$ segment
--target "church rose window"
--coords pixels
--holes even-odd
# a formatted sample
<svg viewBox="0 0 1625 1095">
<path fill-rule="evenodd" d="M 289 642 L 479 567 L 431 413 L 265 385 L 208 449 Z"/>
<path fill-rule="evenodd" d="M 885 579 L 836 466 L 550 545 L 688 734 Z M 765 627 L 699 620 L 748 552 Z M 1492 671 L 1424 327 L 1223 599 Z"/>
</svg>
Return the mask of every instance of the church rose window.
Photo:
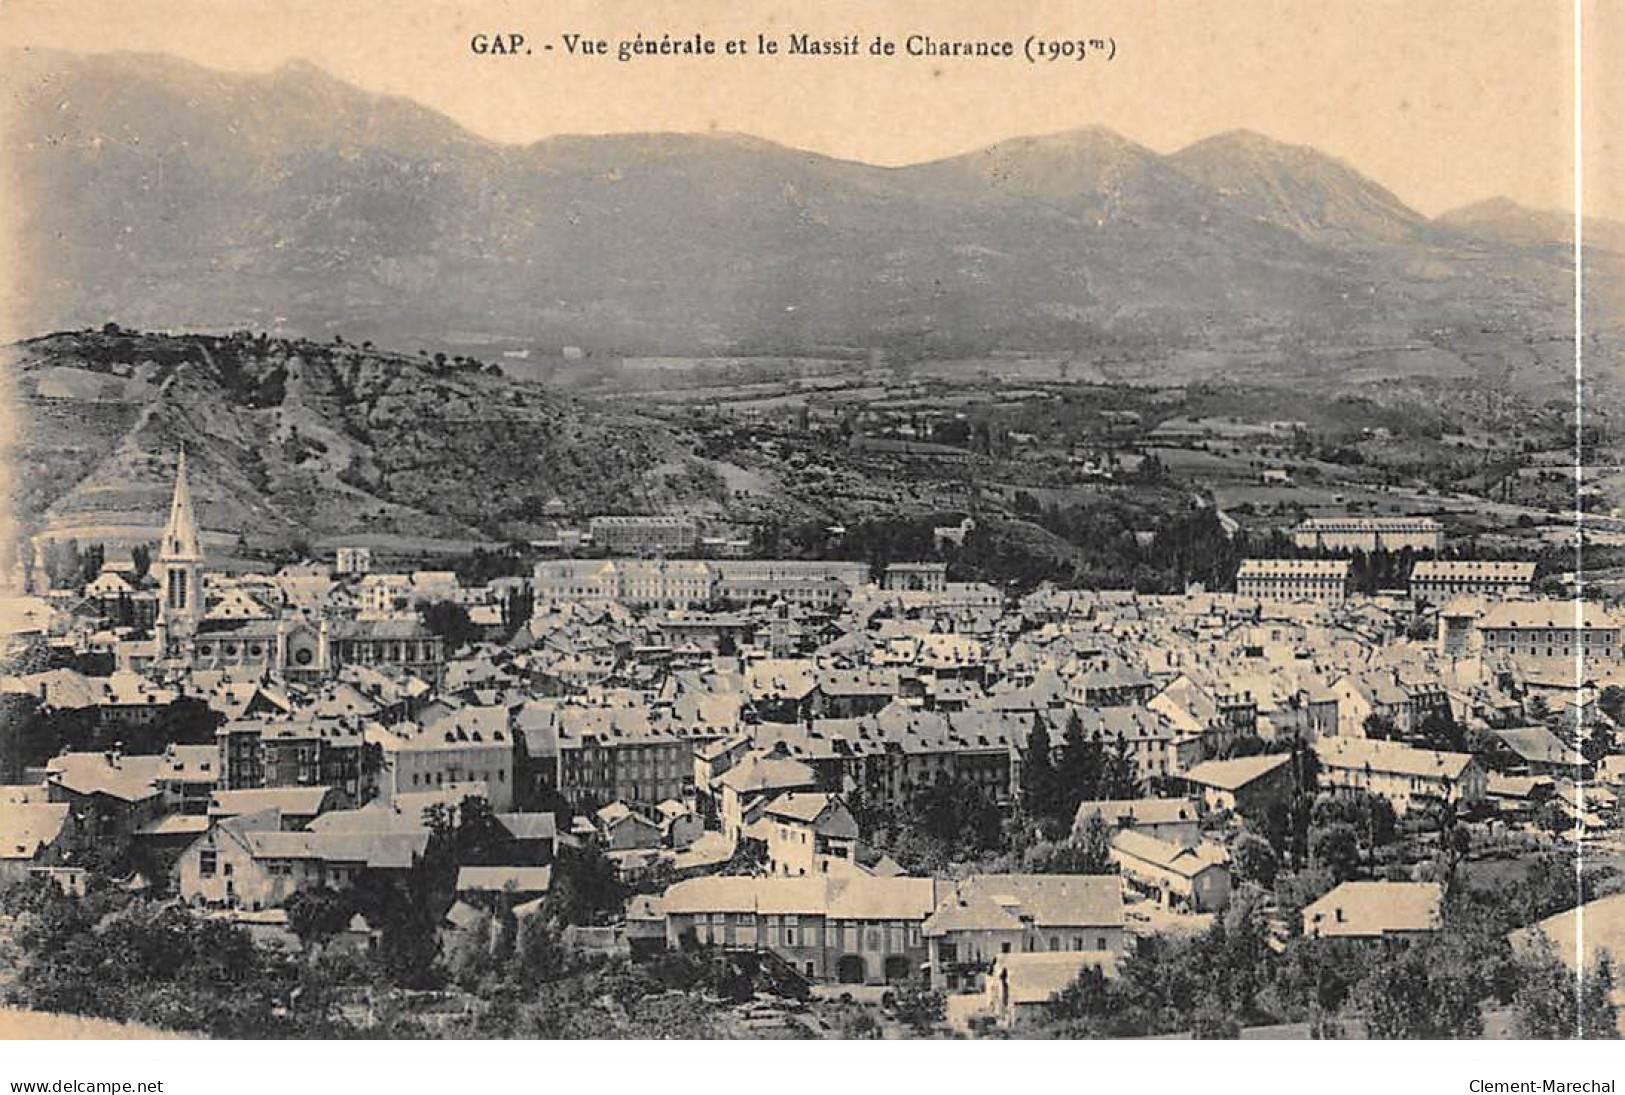
<svg viewBox="0 0 1625 1095">
<path fill-rule="evenodd" d="M 313 658 L 312 652 L 308 649 L 300 649 L 295 654 L 295 659 L 296 663 L 302 666 L 308 665 L 312 662 Z"/>
</svg>

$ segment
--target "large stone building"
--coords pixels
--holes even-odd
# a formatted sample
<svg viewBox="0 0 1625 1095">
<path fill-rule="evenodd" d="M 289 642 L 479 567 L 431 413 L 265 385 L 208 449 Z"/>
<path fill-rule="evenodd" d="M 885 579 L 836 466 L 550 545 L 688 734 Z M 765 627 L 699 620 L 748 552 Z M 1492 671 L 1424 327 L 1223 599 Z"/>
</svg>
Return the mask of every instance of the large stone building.
<svg viewBox="0 0 1625 1095">
<path fill-rule="evenodd" d="M 1620 624 L 1618 618 L 1596 604 L 1567 601 L 1507 601 L 1486 607 L 1477 617 L 1476 626 L 1483 655 L 1489 658 L 1503 658 L 1517 662 L 1551 659 L 1570 661 L 1581 655 L 1590 660 L 1613 662 L 1620 657 Z"/>
<path fill-rule="evenodd" d="M 1408 548 L 1414 551 L 1440 551 L 1444 542 L 1443 526 L 1436 519 L 1425 517 L 1352 517 L 1309 518 L 1296 527 L 1293 534 L 1295 546 L 1309 550 L 1352 551 L 1374 552 L 1379 549 L 1395 552 Z"/>
<path fill-rule="evenodd" d="M 350 804 L 360 804 L 377 793 L 378 749 L 366 746 L 361 722 L 355 718 L 303 715 L 299 717 L 234 719 L 225 723 L 215 732 L 219 754 L 219 789 L 226 790 L 305 786 L 324 786 L 339 790 Z"/>
<path fill-rule="evenodd" d="M 867 563 L 784 560 L 722 560 L 613 558 L 544 560 L 534 567 L 533 594 L 538 613 L 563 603 L 601 609 L 614 605 L 641 610 L 689 610 L 714 602 L 745 605 L 783 601 L 815 607 L 836 607 L 869 578 Z"/>
<path fill-rule="evenodd" d="M 938 904 L 938 884 L 927 878 L 816 875 L 812 877 L 704 877 L 677 883 L 666 891 L 663 900 L 668 946 L 698 945 L 727 950 L 768 952 L 811 979 L 855 984 L 920 983 L 928 954 L 921 928 Z"/>
<path fill-rule="evenodd" d="M 1348 596 L 1350 565 L 1349 560 L 1279 559 L 1246 559 L 1239 566 L 1236 581 L 1236 594 L 1264 601 L 1294 601 L 1341 602 Z"/>
<path fill-rule="evenodd" d="M 1534 562 L 1459 560 L 1426 560 L 1414 564 L 1410 579 L 1410 592 L 1414 599 L 1439 606 L 1459 596 L 1500 597 L 1504 598 L 1528 596 L 1531 592 L 1536 566 Z"/>
<path fill-rule="evenodd" d="M 610 554 L 652 555 L 693 550 L 698 542 L 698 528 L 691 519 L 672 516 L 596 516 L 588 523 L 594 546 Z"/>
</svg>

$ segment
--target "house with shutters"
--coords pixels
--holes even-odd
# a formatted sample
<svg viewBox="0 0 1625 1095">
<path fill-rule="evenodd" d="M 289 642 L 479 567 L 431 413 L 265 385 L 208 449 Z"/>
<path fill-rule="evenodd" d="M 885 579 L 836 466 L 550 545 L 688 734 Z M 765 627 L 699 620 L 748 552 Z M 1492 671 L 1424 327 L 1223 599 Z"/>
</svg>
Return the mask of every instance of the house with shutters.
<svg viewBox="0 0 1625 1095">
<path fill-rule="evenodd" d="M 667 889 L 662 899 L 668 947 L 696 946 L 767 953 L 809 979 L 847 984 L 922 984 L 927 953 L 921 928 L 937 904 L 938 884 L 930 878 L 853 876 L 760 877 L 709 876 L 679 882 Z"/>
<path fill-rule="evenodd" d="M 955 883 L 946 883 L 937 905 L 923 925 L 931 987 L 941 992 L 978 991 L 1000 956 L 1037 953 L 1123 953 L 1128 940 L 1121 879 L 1115 875 L 974 875 Z"/>
<path fill-rule="evenodd" d="M 191 904 L 259 910 L 281 906 L 297 892 L 322 887 L 337 889 L 351 885 L 365 872 L 405 873 L 423 857 L 429 838 L 428 830 L 311 832 L 283 830 L 278 810 L 272 809 L 231 818 L 214 825 L 183 852 L 175 869 L 180 897 Z"/>
<path fill-rule="evenodd" d="M 1314 745 L 1321 767 L 1319 780 L 1322 789 L 1356 789 L 1387 798 L 1397 814 L 1403 814 L 1420 805 L 1448 803 L 1467 808 L 1484 800 L 1487 793 L 1487 769 L 1480 759 L 1472 754 L 1425 750 L 1390 741 L 1338 737 L 1320 740 Z"/>
<path fill-rule="evenodd" d="M 857 871 L 856 849 L 859 830 L 851 811 L 839 796 L 825 792 L 794 792 L 781 795 L 766 807 L 761 824 L 765 831 L 770 874 L 792 877 L 816 875 L 846 875 Z"/>
<path fill-rule="evenodd" d="M 1224 849 L 1208 843 L 1182 844 L 1166 841 L 1134 829 L 1124 829 L 1113 835 L 1110 856 L 1124 878 L 1134 889 L 1151 897 L 1167 908 L 1180 908 L 1200 913 L 1223 909 L 1228 903 L 1231 891 L 1231 879 L 1228 856 Z"/>
</svg>

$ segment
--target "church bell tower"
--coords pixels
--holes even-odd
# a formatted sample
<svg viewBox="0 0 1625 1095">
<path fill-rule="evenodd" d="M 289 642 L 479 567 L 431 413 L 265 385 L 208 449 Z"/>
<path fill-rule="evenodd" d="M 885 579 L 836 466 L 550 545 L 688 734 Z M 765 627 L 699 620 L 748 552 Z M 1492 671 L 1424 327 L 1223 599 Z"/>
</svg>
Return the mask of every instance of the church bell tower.
<svg viewBox="0 0 1625 1095">
<path fill-rule="evenodd" d="M 180 450 L 169 518 L 159 548 L 157 567 L 160 589 L 158 621 L 169 636 L 190 636 L 203 615 L 204 603 L 202 584 L 203 553 L 187 477 L 185 447 Z"/>
</svg>

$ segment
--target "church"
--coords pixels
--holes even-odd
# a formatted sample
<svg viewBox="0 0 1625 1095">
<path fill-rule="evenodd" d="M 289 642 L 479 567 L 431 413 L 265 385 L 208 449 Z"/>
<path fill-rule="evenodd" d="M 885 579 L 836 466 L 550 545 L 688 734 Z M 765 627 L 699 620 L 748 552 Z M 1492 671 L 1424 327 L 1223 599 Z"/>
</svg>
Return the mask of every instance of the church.
<svg viewBox="0 0 1625 1095">
<path fill-rule="evenodd" d="M 188 479 L 185 449 L 180 450 L 170 511 L 153 567 L 158 583 L 159 601 L 151 646 L 134 659 L 157 671 L 219 670 L 238 678 L 274 678 L 312 682 L 331 676 L 348 663 L 404 671 L 438 686 L 444 667 L 444 640 L 413 618 L 368 619 L 332 618 L 331 614 L 269 609 L 250 598 L 225 591 L 211 603 L 205 577 L 206 560 Z"/>
</svg>

